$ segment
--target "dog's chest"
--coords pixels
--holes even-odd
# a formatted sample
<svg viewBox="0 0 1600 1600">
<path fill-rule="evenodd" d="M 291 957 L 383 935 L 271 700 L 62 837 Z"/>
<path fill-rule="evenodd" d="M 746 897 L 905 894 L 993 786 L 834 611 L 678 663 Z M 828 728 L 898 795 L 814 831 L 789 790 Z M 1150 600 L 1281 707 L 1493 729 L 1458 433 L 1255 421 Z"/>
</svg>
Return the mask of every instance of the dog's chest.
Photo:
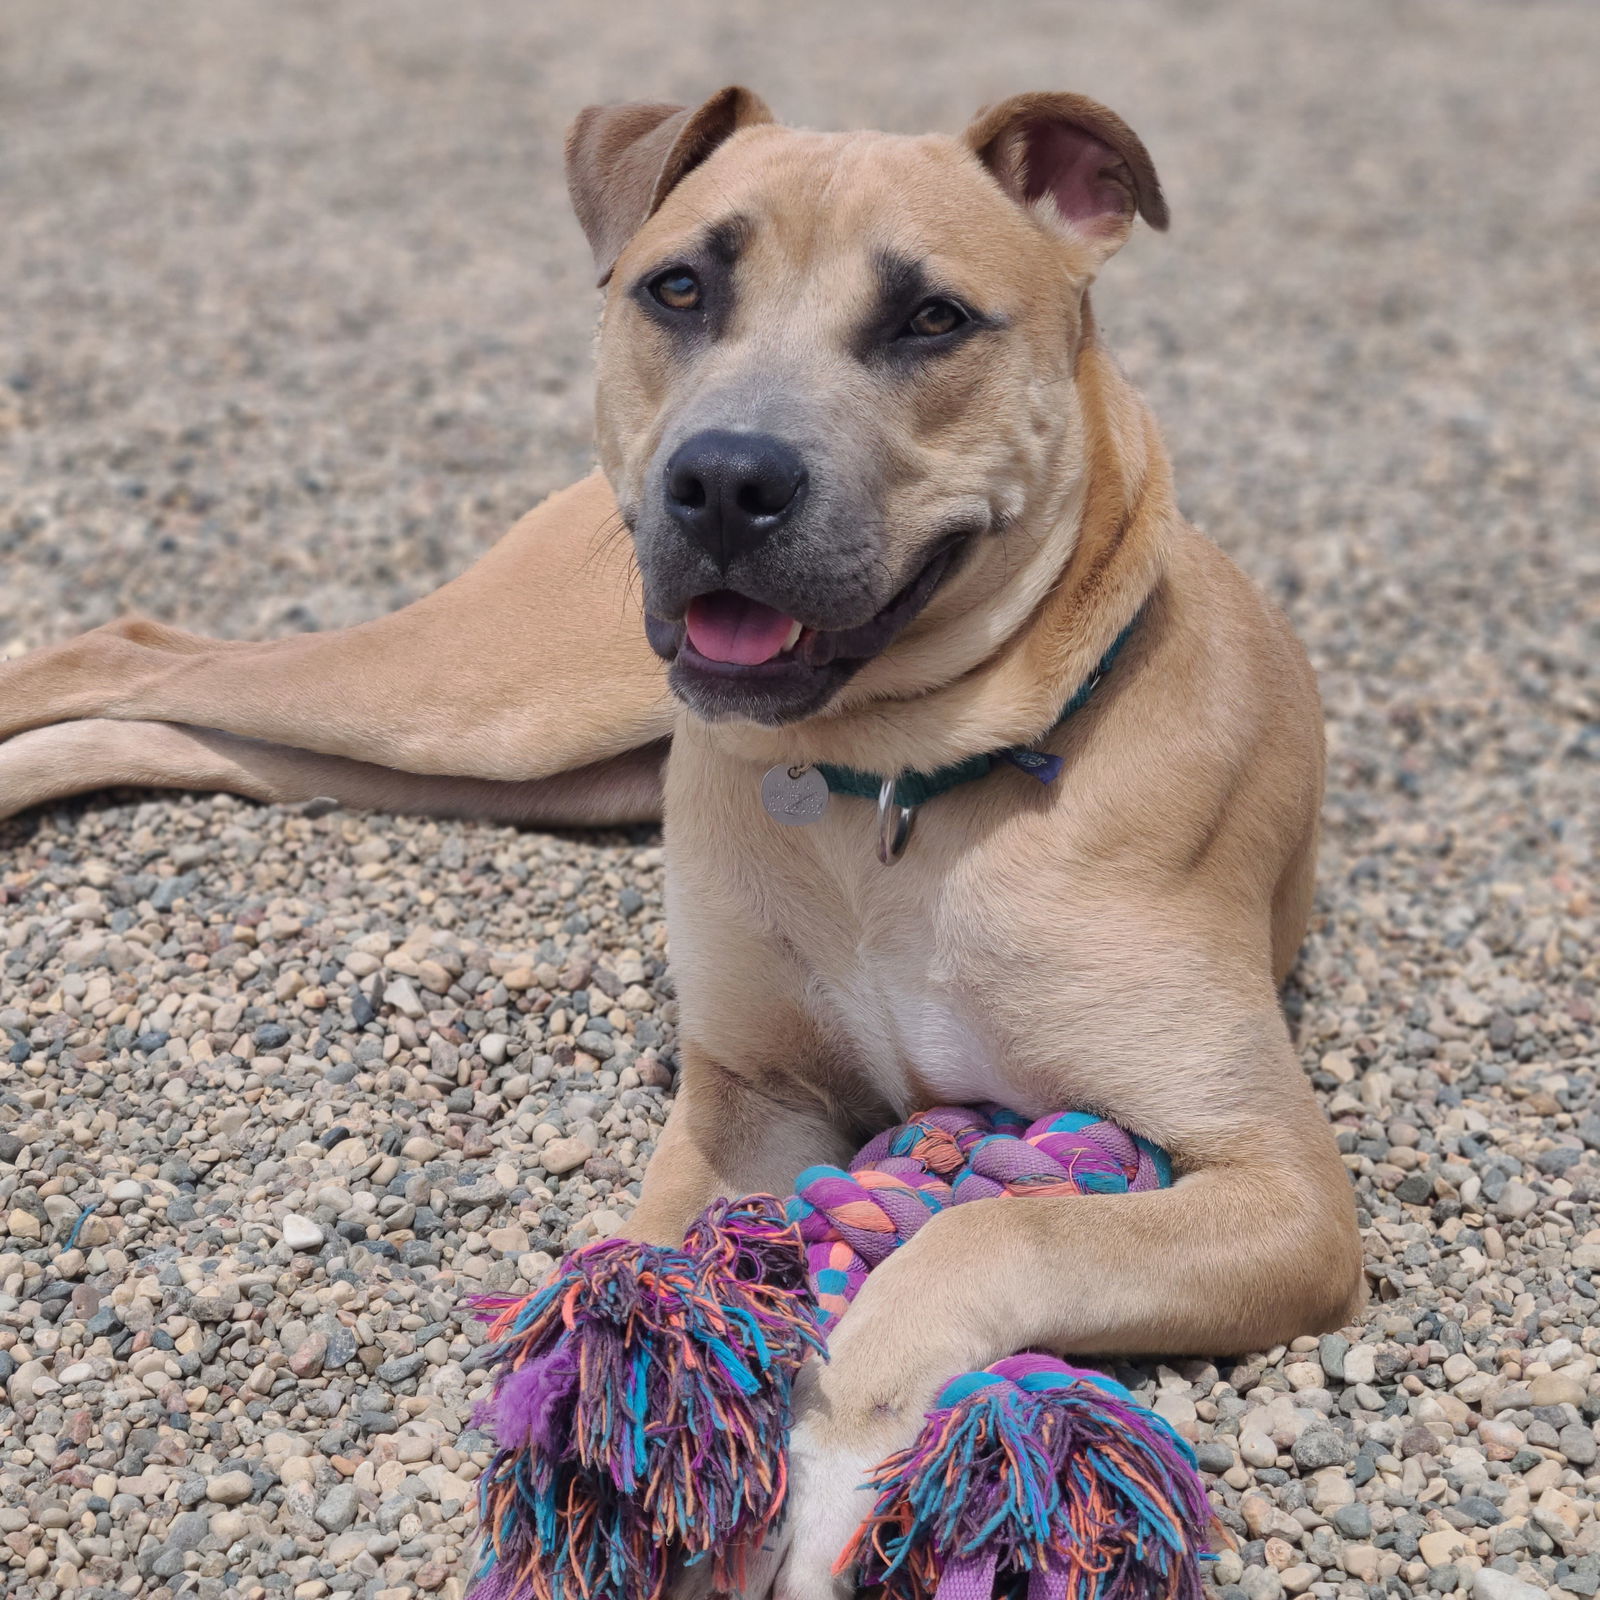
<svg viewBox="0 0 1600 1600">
<path fill-rule="evenodd" d="M 974 929 L 959 909 L 959 895 L 945 885 L 891 899 L 876 892 L 885 887 L 875 876 L 887 871 L 873 859 L 862 865 L 852 857 L 843 876 L 847 889 L 831 893 L 815 877 L 808 886 L 791 884 L 791 893 L 806 897 L 811 915 L 797 915 L 791 928 L 792 945 L 805 971 L 804 995 L 820 1031 L 840 1042 L 879 1094 L 896 1106 L 1005 1098 L 1004 1064 L 994 1018 L 982 1005 L 969 943 Z M 909 888 L 911 872 L 899 885 Z"/>
<path fill-rule="evenodd" d="M 676 826 L 668 891 L 685 1024 L 719 1048 L 748 1049 L 747 1038 L 764 1030 L 743 1012 L 799 1010 L 801 1026 L 835 1067 L 857 1077 L 873 1097 L 900 1111 L 933 1104 L 996 1101 L 1026 1110 L 1033 1073 L 1025 1040 L 1038 1029 L 1031 987 L 1016 978 L 1036 963 L 1039 939 L 970 814 L 980 796 L 954 792 L 927 807 L 902 861 L 886 866 L 877 859 L 875 821 L 870 806 L 836 797 L 819 825 L 784 829 L 763 812 L 753 818 L 749 787 L 716 761 L 694 766 L 675 748 L 669 776 L 669 837 Z M 795 1048 L 792 1020 L 774 1047 Z M 691 815 L 698 825 L 692 831 L 674 819 Z"/>
<path fill-rule="evenodd" d="M 869 947 L 814 972 L 811 993 L 823 1027 L 843 1034 L 864 1073 L 884 1097 L 901 1109 L 928 1102 L 973 1102 L 1007 1097 L 998 1048 L 960 986 L 876 958 Z"/>
</svg>

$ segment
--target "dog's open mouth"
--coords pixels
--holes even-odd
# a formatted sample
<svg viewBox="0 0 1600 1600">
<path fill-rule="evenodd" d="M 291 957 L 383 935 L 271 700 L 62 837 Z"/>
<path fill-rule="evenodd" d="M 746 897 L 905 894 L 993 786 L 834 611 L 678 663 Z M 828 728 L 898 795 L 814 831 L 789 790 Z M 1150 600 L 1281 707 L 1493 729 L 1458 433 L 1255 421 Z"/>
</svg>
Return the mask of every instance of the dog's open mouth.
<svg viewBox="0 0 1600 1600">
<path fill-rule="evenodd" d="M 709 663 L 741 667 L 761 666 L 815 638 L 816 632 L 773 608 L 729 590 L 722 590 L 697 597 L 689 603 L 685 618 L 685 644 Z"/>
<path fill-rule="evenodd" d="M 923 609 L 951 569 L 962 541 L 952 539 L 939 549 L 906 587 L 866 623 L 834 630 L 812 625 L 762 602 L 727 588 L 692 598 L 680 622 L 646 617 L 647 635 L 656 653 L 672 663 L 671 686 L 696 710 L 709 717 L 741 715 L 767 723 L 792 721 L 816 711 L 856 669 L 882 652 Z"/>
</svg>

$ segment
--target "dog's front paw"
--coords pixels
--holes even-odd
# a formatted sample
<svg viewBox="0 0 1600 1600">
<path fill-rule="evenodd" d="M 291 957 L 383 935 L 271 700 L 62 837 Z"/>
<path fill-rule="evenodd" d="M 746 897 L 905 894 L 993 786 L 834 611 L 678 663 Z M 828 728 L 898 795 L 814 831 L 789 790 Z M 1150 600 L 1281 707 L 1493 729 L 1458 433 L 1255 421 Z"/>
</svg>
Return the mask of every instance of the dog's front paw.
<svg viewBox="0 0 1600 1600">
<path fill-rule="evenodd" d="M 843 1557 L 877 1500 L 870 1480 L 880 1464 L 913 1445 L 938 1388 L 961 1364 L 950 1352 L 925 1348 L 897 1318 L 893 1337 L 874 1335 L 885 1327 L 881 1319 L 856 1316 L 864 1308 L 859 1301 L 832 1332 L 827 1362 L 812 1360 L 802 1371 L 796 1389 L 796 1417 L 789 1450 L 790 1495 L 780 1547 L 763 1552 L 763 1583 L 753 1582 L 747 1593 L 757 1600 L 849 1600 L 856 1588 L 853 1565 L 843 1565 Z"/>
<path fill-rule="evenodd" d="M 871 1509 L 874 1497 L 867 1485 L 872 1470 L 882 1459 L 910 1442 L 915 1426 L 903 1437 L 895 1437 L 895 1430 L 877 1427 L 866 1437 L 849 1438 L 820 1418 L 800 1420 L 792 1437 L 790 1454 L 791 1504 L 785 1526 L 786 1544 L 777 1558 L 771 1591 L 774 1600 L 849 1600 L 855 1589 L 853 1571 L 835 1573 L 842 1554 Z"/>
<path fill-rule="evenodd" d="M 973 1306 L 932 1296 L 914 1258 L 917 1245 L 933 1228 L 875 1269 L 848 1310 L 829 1332 L 827 1358 L 809 1360 L 797 1378 L 789 1457 L 789 1501 L 779 1540 L 751 1563 L 747 1600 L 848 1600 L 856 1588 L 853 1567 L 838 1571 L 857 1531 L 872 1512 L 877 1496 L 869 1484 L 878 1467 L 914 1444 L 941 1389 L 950 1378 L 994 1359 L 995 1331 Z"/>
</svg>

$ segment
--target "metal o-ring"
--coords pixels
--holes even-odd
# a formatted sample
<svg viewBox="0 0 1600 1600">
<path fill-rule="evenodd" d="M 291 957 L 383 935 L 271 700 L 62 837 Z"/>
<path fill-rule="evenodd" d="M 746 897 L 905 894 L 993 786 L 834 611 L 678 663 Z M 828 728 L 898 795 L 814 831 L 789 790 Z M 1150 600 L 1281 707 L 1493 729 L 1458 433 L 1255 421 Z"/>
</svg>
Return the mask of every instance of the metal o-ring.
<svg viewBox="0 0 1600 1600">
<path fill-rule="evenodd" d="M 881 783 L 878 799 L 878 853 L 880 861 L 886 865 L 896 862 L 903 853 L 912 833 L 916 812 L 916 807 L 900 806 L 895 801 L 896 780 L 891 776 Z"/>
</svg>

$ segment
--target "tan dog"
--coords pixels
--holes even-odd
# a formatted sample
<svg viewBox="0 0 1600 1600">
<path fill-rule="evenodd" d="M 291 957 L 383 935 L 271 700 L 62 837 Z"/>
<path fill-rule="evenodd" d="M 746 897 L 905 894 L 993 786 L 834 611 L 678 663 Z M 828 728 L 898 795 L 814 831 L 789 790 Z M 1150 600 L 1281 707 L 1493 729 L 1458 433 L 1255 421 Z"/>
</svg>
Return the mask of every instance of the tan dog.
<svg viewBox="0 0 1600 1600">
<path fill-rule="evenodd" d="M 1280 615 L 1176 512 L 1157 428 L 1095 337 L 1086 291 L 1139 214 L 1163 227 L 1165 210 L 1148 154 L 1119 118 L 1075 95 L 1023 95 L 983 113 L 960 140 L 785 131 L 747 91 L 725 90 L 697 109 L 633 105 L 584 112 L 569 141 L 570 185 L 607 288 L 600 340 L 599 477 L 553 498 L 459 582 L 387 620 L 338 634 L 231 647 L 132 623 L 27 658 L 1 675 L 0 811 L 110 781 L 212 785 L 276 800 L 331 794 L 357 804 L 588 822 L 651 814 L 665 736 L 669 906 L 682 1032 L 680 1091 L 631 1228 L 667 1241 L 715 1194 L 786 1190 L 804 1164 L 844 1160 L 872 1129 L 930 1102 L 998 1100 L 1027 1113 L 1089 1107 L 1168 1148 L 1182 1176 L 1153 1194 L 977 1203 L 941 1214 L 867 1282 L 802 1394 L 787 1544 L 765 1554 L 754 1590 L 809 1600 L 835 1592 L 831 1566 L 862 1510 L 859 1485 L 874 1462 L 906 1443 L 943 1380 L 1025 1346 L 1072 1352 L 1231 1352 L 1342 1323 L 1360 1302 L 1360 1253 L 1347 1177 L 1292 1049 L 1276 995 L 1304 933 L 1323 767 L 1319 708 L 1310 668 Z M 822 762 L 882 775 L 925 773 L 1015 745 L 1064 760 L 1053 783 L 1004 766 L 930 797 L 900 858 L 901 808 L 837 792 L 812 826 L 783 826 L 762 807 L 805 811 Z M 629 593 L 615 510 L 634 535 L 647 620 Z M 1081 709 L 1059 720 L 1123 635 L 1126 641 Z M 662 698 L 659 656 L 680 704 Z"/>
</svg>

